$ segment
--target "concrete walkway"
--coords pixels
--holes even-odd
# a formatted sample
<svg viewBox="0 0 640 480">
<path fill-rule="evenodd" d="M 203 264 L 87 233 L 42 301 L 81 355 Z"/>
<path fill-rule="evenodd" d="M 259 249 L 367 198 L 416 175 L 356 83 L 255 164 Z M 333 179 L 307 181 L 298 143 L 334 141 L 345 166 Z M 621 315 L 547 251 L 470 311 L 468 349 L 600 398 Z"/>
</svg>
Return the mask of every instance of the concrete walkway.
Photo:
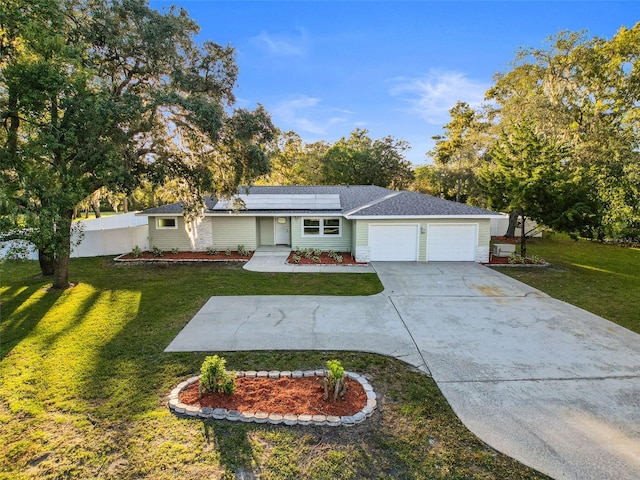
<svg viewBox="0 0 640 480">
<path fill-rule="evenodd" d="M 567 304 L 490 269 L 474 263 L 385 263 L 373 263 L 385 289 L 381 294 L 365 297 L 275 296 L 212 297 L 168 347 L 167 351 L 311 350 L 356 350 L 374 352 L 399 358 L 433 376 L 457 415 L 475 435 L 499 450 L 557 479 L 639 479 L 640 471 L 640 336 L 587 312 Z"/>
</svg>

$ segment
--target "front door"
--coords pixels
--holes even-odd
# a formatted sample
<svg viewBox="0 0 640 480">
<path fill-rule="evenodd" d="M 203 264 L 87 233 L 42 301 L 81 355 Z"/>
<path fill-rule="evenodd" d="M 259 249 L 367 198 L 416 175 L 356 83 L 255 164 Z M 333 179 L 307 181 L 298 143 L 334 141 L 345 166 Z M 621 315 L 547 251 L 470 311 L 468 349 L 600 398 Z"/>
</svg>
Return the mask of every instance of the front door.
<svg viewBox="0 0 640 480">
<path fill-rule="evenodd" d="M 290 245 L 290 221 L 289 217 L 277 217 L 274 219 L 275 225 L 275 245 Z"/>
</svg>

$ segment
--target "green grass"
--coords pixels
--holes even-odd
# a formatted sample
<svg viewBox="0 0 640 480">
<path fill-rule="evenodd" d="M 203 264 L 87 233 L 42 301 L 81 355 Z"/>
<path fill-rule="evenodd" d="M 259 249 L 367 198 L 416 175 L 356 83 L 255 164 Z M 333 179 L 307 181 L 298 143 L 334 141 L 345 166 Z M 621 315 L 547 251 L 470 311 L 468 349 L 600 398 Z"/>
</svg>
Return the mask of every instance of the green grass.
<svg viewBox="0 0 640 480">
<path fill-rule="evenodd" d="M 527 242 L 527 255 L 536 254 L 551 263 L 551 267 L 542 269 L 532 268 L 500 268 L 499 271 L 541 290 L 555 298 L 560 299 L 601 316 L 635 332 L 640 334 L 640 249 L 602 244 L 585 240 L 575 241 L 566 236 L 557 234 L 531 239 Z"/>
<path fill-rule="evenodd" d="M 89 216 L 85 218 L 85 216 L 84 212 L 81 212 L 79 217 L 73 220 L 75 221 L 96 219 L 95 213 L 93 211 L 89 211 Z M 124 212 L 102 211 L 101 212 L 101 218 L 104 217 L 109 217 L 118 215 L 122 215 Z"/>
<path fill-rule="evenodd" d="M 264 479 L 368 479 L 372 478 L 529 479 L 545 477 L 482 444 L 460 423 L 432 380 L 399 361 L 376 355 L 339 352 L 241 352 L 225 354 L 229 369 L 307 369 L 321 367 L 327 359 L 338 357 L 347 369 L 367 374 L 381 398 L 380 411 L 366 422 L 353 428 L 293 427 L 199 421 L 176 418 L 167 409 L 167 394 L 178 382 L 198 371 L 205 354 L 169 354 L 162 351 L 210 295 L 274 294 L 365 295 L 379 292 L 382 288 L 375 274 L 266 274 L 247 272 L 236 266 L 165 266 L 115 265 L 107 258 L 72 260 L 72 280 L 78 285 L 63 292 L 48 290 L 49 282 L 39 277 L 36 262 L 7 262 L 1 265 L 0 386 L 0 479 L 58 479 L 63 478 L 142 479 L 234 478 L 244 472 L 254 472 Z"/>
</svg>

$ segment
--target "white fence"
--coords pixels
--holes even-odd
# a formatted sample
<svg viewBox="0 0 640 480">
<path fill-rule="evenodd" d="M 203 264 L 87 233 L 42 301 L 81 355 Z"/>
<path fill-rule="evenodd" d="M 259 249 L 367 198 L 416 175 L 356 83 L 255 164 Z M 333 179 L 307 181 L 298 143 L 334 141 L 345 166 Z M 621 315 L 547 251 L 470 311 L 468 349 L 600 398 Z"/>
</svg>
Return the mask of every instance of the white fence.
<svg viewBox="0 0 640 480">
<path fill-rule="evenodd" d="M 109 255 L 116 255 L 129 252 L 137 246 L 142 250 L 149 250 L 147 216 L 137 216 L 133 213 L 124 214 L 87 220 L 77 222 L 82 226 L 83 235 L 81 243 L 72 248 L 71 257 L 77 258 L 82 257 L 91 257 Z M 16 245 L 15 241 L 0 243 L 0 258 L 5 257 L 9 250 Z M 29 250 L 26 258 L 37 259 L 38 255 L 33 246 L 29 245 Z M 78 235 L 72 235 L 72 244 L 76 244 Z"/>
<path fill-rule="evenodd" d="M 509 222 L 509 217 L 506 213 L 503 218 L 491 218 L 491 236 L 504 236 L 508 228 Z M 534 221 L 526 218 L 525 227 L 525 231 L 528 232 L 537 227 L 537 223 Z M 515 236 L 520 238 L 521 234 L 521 216 L 518 220 L 518 225 L 515 231 Z M 537 231 L 532 237 L 542 237 L 542 231 Z"/>
</svg>

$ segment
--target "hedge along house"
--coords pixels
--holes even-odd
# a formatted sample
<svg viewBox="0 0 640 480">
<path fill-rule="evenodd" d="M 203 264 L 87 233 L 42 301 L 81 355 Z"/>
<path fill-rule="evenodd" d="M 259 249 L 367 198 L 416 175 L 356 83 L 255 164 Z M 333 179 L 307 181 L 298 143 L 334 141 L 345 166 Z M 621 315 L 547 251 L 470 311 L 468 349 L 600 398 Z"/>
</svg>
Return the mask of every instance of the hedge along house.
<svg viewBox="0 0 640 480">
<path fill-rule="evenodd" d="M 490 219 L 503 216 L 494 212 L 414 192 L 391 190 L 375 186 L 257 186 L 241 189 L 235 198 L 227 200 L 205 199 L 206 209 L 202 218 L 187 225 L 183 217 L 181 202 L 146 210 L 139 215 L 149 216 L 149 245 L 163 250 L 204 251 L 213 248 L 219 250 L 230 248 L 234 251 L 241 244 L 248 250 L 254 250 L 261 246 L 285 246 L 293 248 L 315 248 L 353 253 L 357 261 L 466 261 L 485 262 L 489 260 L 490 238 Z M 238 200 L 242 201 L 242 207 L 238 208 Z"/>
</svg>

